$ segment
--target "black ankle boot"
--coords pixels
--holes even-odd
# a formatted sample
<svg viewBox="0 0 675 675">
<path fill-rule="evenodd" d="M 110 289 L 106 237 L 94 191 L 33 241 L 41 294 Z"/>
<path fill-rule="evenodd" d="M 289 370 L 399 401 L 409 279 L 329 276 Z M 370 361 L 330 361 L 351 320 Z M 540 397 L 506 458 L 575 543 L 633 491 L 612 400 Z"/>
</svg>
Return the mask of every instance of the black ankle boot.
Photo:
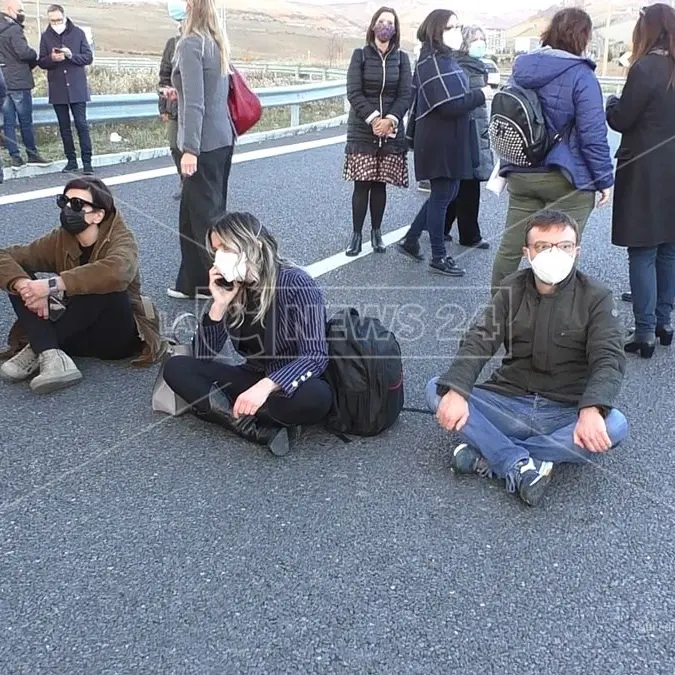
<svg viewBox="0 0 675 675">
<path fill-rule="evenodd" d="M 360 254 L 362 250 L 362 233 L 354 232 L 351 239 L 349 246 L 346 252 L 346 256 L 352 257 L 356 256 Z"/>
<path fill-rule="evenodd" d="M 635 339 L 635 334 L 632 334 L 629 340 L 624 344 L 624 349 L 625 353 L 638 354 L 643 358 L 648 359 L 653 356 L 655 349 L 655 342 L 641 341 Z"/>
<path fill-rule="evenodd" d="M 386 253 L 386 248 L 382 238 L 381 229 L 377 228 L 372 230 L 371 235 L 371 242 L 372 248 L 375 253 Z"/>
<path fill-rule="evenodd" d="M 219 388 L 214 386 L 210 391 L 208 400 L 209 408 L 207 412 L 196 412 L 197 416 L 206 421 L 217 424 L 233 432 L 242 438 L 255 444 L 267 446 L 272 453 L 278 456 L 286 455 L 290 449 L 289 442 L 289 436 L 287 428 L 277 424 L 268 415 L 266 421 L 258 416 L 248 416 L 235 418 L 232 413 L 232 406 L 228 398 Z"/>
<path fill-rule="evenodd" d="M 668 346 L 672 345 L 674 332 L 672 327 L 668 326 L 664 327 L 656 327 L 656 336 L 662 346 Z"/>
</svg>

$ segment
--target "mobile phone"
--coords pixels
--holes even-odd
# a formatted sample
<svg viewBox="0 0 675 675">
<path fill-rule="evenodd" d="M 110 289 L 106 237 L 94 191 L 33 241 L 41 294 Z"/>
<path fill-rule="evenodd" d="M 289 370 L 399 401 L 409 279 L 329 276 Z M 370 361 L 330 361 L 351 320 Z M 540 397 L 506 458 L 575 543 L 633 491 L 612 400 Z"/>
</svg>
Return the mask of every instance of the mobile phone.
<svg viewBox="0 0 675 675">
<path fill-rule="evenodd" d="M 48 300 L 48 317 L 50 321 L 55 321 L 59 319 L 65 313 L 66 309 L 66 305 L 60 300 L 56 296 L 51 296 Z"/>
<path fill-rule="evenodd" d="M 53 51 L 57 53 L 63 53 L 64 50 L 61 48 L 54 48 Z"/>
<path fill-rule="evenodd" d="M 221 276 L 216 279 L 215 282 L 217 286 L 230 290 L 234 287 L 234 283 L 232 282 L 228 282 L 225 278 Z"/>
</svg>

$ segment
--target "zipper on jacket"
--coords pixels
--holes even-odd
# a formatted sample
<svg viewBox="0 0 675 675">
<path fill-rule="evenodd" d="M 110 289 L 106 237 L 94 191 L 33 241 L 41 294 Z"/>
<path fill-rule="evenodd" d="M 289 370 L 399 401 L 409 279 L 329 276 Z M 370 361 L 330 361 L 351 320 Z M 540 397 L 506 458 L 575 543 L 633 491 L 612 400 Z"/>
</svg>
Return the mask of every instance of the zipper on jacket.
<svg viewBox="0 0 675 675">
<path fill-rule="evenodd" d="M 379 98 L 380 104 L 380 111 L 383 119 L 384 119 L 383 100 L 383 96 L 384 90 L 386 83 L 386 62 L 389 52 L 383 56 L 380 53 L 380 57 L 382 61 L 382 67 L 383 71 L 382 80 L 382 85 Z M 378 137 L 379 146 L 381 149 L 383 140 L 382 137 Z"/>
</svg>

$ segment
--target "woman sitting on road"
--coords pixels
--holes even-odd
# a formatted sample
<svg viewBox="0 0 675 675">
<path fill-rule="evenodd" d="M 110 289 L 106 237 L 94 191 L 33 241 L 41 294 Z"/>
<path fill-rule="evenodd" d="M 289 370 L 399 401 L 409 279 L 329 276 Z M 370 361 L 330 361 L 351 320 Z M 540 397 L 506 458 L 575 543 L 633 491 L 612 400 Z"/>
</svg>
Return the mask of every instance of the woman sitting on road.
<svg viewBox="0 0 675 675">
<path fill-rule="evenodd" d="M 408 56 L 400 48 L 401 31 L 398 18 L 393 9 L 381 8 L 373 16 L 366 35 L 366 45 L 353 52 L 347 76 L 347 94 L 351 107 L 348 123 L 343 175 L 345 179 L 354 181 L 352 204 L 353 233 L 346 255 L 356 257 L 362 250 L 362 230 L 369 207 L 372 227 L 371 242 L 374 252 L 383 254 L 386 250 L 380 232 L 387 199 L 387 184 L 408 188 L 407 148 L 403 120 L 410 102 L 411 70 Z"/>
<path fill-rule="evenodd" d="M 326 311 L 323 296 L 315 281 L 303 270 L 279 258 L 277 241 L 251 214 L 230 213 L 217 220 L 209 234 L 214 263 L 210 270 L 210 288 L 214 302 L 203 317 L 194 340 L 194 357 L 174 356 L 165 365 L 164 378 L 169 387 L 189 404 L 197 417 L 220 425 L 245 439 L 267 447 L 276 455 L 287 454 L 300 426 L 318 424 L 327 415 L 332 404 L 332 392 L 327 382 L 320 378 L 328 366 L 328 347 L 326 335 Z M 238 353 L 246 358 L 246 364 L 237 366 L 213 361 L 225 345 L 228 335 Z"/>
<path fill-rule="evenodd" d="M 69 182 L 56 200 L 60 211 L 60 227 L 25 246 L 13 246 L 0 251 L 0 287 L 7 291 L 18 320 L 10 332 L 10 348 L 5 355 L 16 354 L 0 367 L 0 375 L 11 381 L 25 381 L 39 372 L 29 383 L 35 393 L 46 393 L 68 386 L 83 378 L 71 357 L 91 357 L 109 360 L 118 360 L 136 356 L 135 365 L 146 365 L 155 361 L 162 355 L 166 345 L 160 338 L 158 316 L 151 302 L 141 296 L 137 243 L 116 208 L 109 188 L 97 178 L 81 177 Z M 37 273 L 53 274 L 49 279 L 34 279 Z"/>
<path fill-rule="evenodd" d="M 413 78 L 413 98 L 407 135 L 414 149 L 415 169 L 417 180 L 431 180 L 431 193 L 417 215 L 405 237 L 398 245 L 399 251 L 416 261 L 425 259 L 420 252 L 419 240 L 424 229 L 429 232 L 432 251 L 431 272 L 448 276 L 462 276 L 464 272 L 447 253 L 444 240 L 444 226 L 447 209 L 457 196 L 460 180 L 474 178 L 474 171 L 470 131 L 470 112 L 485 103 L 486 97 L 492 93 L 491 87 L 470 91 L 466 76 L 455 59 L 463 39 L 456 15 L 449 10 L 433 10 L 420 26 L 417 36 L 422 46 Z"/>
</svg>

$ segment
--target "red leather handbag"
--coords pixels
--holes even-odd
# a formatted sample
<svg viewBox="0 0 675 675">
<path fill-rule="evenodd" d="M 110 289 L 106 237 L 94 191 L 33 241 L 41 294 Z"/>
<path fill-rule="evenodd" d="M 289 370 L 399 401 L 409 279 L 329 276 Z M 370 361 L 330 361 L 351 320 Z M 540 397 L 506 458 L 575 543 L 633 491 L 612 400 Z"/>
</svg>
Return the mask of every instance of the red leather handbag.
<svg viewBox="0 0 675 675">
<path fill-rule="evenodd" d="M 228 106 L 231 119 L 237 136 L 241 135 L 245 133 L 258 123 L 262 116 L 262 106 L 260 101 L 256 94 L 251 90 L 242 76 L 237 70 L 233 68 L 229 80 L 230 81 L 228 99 Z"/>
</svg>

